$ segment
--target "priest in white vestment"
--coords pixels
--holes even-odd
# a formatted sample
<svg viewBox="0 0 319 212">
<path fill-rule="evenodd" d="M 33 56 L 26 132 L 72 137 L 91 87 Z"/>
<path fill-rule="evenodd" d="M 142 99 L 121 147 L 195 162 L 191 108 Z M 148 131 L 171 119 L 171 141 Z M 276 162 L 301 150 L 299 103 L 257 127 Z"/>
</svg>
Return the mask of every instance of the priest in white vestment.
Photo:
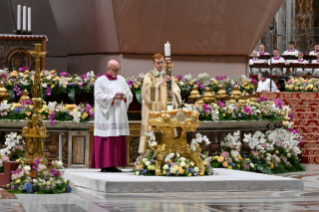
<svg viewBox="0 0 319 212">
<path fill-rule="evenodd" d="M 259 51 L 257 53 L 258 57 L 264 55 L 271 55 L 267 52 L 265 52 L 265 48 L 264 44 L 260 44 L 259 47 Z"/>
<path fill-rule="evenodd" d="M 311 64 L 318 64 L 319 67 L 319 52 L 317 52 L 317 59 L 313 60 L 312 60 Z M 319 68 L 315 68 L 312 73 L 312 75 L 317 76 L 319 76 Z"/>
<path fill-rule="evenodd" d="M 271 93 L 272 92 L 277 92 L 280 90 L 278 90 L 276 85 L 274 81 L 272 79 L 270 82 L 270 79 L 266 77 L 266 73 L 265 72 L 261 72 L 258 76 L 258 81 L 259 79 L 257 90 L 257 92 L 270 92 L 270 83 L 272 83 Z"/>
<path fill-rule="evenodd" d="M 126 136 L 130 133 L 129 128 L 127 112 L 129 105 L 132 101 L 133 97 L 132 93 L 126 81 L 122 76 L 118 75 L 120 70 L 120 66 L 118 62 L 114 60 L 108 61 L 107 73 L 101 76 L 96 80 L 94 88 L 95 103 L 94 136 L 90 168 L 101 168 L 103 172 L 122 172 L 117 167 L 127 165 Z"/>
<path fill-rule="evenodd" d="M 319 52 L 319 43 L 316 43 L 314 46 L 314 51 L 312 51 L 308 54 L 311 56 L 317 56 L 317 52 Z"/>
<path fill-rule="evenodd" d="M 279 52 L 278 49 L 274 49 L 273 51 L 273 55 L 275 55 L 270 59 L 272 60 L 272 64 L 276 64 L 281 63 L 285 64 L 286 63 L 284 58 L 283 58 L 279 56 Z M 280 75 L 285 74 L 286 70 L 286 68 L 272 68 L 272 75 Z M 270 60 L 268 60 L 268 64 L 270 65 Z"/>
<path fill-rule="evenodd" d="M 249 65 L 259 64 L 264 63 L 268 63 L 266 62 L 268 61 L 264 60 L 258 58 L 258 54 L 257 51 L 253 51 L 252 54 L 253 58 L 249 60 Z M 250 68 L 250 74 L 255 75 L 259 74 L 261 68 Z"/>
<path fill-rule="evenodd" d="M 289 45 L 289 49 L 282 54 L 284 56 L 293 56 L 297 58 L 298 56 L 298 52 L 300 52 L 293 47 L 295 47 L 295 43 L 292 41 L 290 41 L 288 45 Z M 286 59 L 286 64 L 288 65 L 292 62 L 294 62 L 294 60 L 288 59 L 287 61 Z"/>
<path fill-rule="evenodd" d="M 172 90 L 170 91 L 170 95 L 173 99 L 173 108 L 178 108 L 181 103 L 181 99 L 180 90 L 178 86 L 175 81 L 174 77 L 170 78 L 169 76 L 165 75 L 164 67 L 165 63 L 163 54 L 158 53 L 153 56 L 153 61 L 154 69 L 145 74 L 143 82 L 142 93 L 143 104 L 142 105 L 142 121 L 140 134 L 139 153 L 142 154 L 146 153 L 147 147 L 147 136 L 144 135 L 144 133 L 148 132 L 150 129 L 148 125 L 149 113 L 151 111 L 158 111 L 167 110 L 167 86 L 166 82 L 171 81 L 171 86 Z"/>
<path fill-rule="evenodd" d="M 307 74 L 309 71 L 311 74 L 312 69 L 306 69 L 305 67 L 304 71 L 302 68 L 294 68 L 293 71 L 294 74 L 300 76 L 308 75 Z M 302 57 L 304 56 L 303 52 L 299 51 L 298 54 L 298 60 L 293 61 L 292 63 L 295 64 L 309 64 L 309 62 Z"/>
</svg>

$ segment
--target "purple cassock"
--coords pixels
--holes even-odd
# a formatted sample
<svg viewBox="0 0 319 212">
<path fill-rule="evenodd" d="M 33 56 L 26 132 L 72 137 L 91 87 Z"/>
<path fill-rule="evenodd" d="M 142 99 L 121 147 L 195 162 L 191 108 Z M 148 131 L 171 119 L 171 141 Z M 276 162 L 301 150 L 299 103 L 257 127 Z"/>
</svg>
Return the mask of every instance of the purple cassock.
<svg viewBox="0 0 319 212">
<path fill-rule="evenodd" d="M 127 164 L 127 155 L 126 136 L 124 135 L 122 136 L 107 136 L 109 137 L 94 136 L 93 143 L 91 161 L 90 167 L 93 168 L 104 168 L 111 167 L 126 166 Z M 110 81 L 113 80 L 117 80 L 117 77 L 113 78 L 108 73 L 105 75 Z M 112 101 L 112 106 L 110 107 L 113 107 L 113 103 Z"/>
</svg>

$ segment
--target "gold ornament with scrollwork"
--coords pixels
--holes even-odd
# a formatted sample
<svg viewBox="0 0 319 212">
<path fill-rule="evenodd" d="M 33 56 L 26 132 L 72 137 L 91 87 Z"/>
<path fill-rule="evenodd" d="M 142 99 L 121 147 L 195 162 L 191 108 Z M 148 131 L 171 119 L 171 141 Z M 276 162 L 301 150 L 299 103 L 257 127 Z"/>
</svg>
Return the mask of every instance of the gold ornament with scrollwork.
<svg viewBox="0 0 319 212">
<path fill-rule="evenodd" d="M 23 161 L 28 164 L 32 163 L 37 158 L 39 158 L 41 163 L 48 163 L 47 159 L 44 153 L 44 147 L 45 141 L 47 137 L 47 130 L 43 123 L 41 116 L 39 112 L 42 106 L 42 97 L 41 99 L 42 91 L 42 85 L 40 75 L 40 58 L 46 56 L 47 52 L 41 50 L 41 44 L 35 44 L 35 51 L 28 51 L 35 59 L 35 69 L 34 82 L 33 86 L 31 90 L 33 98 L 32 99 L 33 103 L 34 113 L 31 120 L 27 118 L 27 126 L 24 127 L 22 131 L 22 136 L 26 144 L 25 152 L 24 156 Z"/>
<path fill-rule="evenodd" d="M 6 99 L 10 96 L 9 95 L 6 88 L 5 87 L 4 83 L 3 82 L 2 80 L 0 83 L 0 103 L 4 101 L 4 100 L 8 100 Z"/>
<path fill-rule="evenodd" d="M 153 147 L 156 157 L 156 168 L 155 172 L 157 176 L 162 176 L 161 168 L 164 160 L 167 155 L 171 153 L 179 153 L 183 157 L 188 158 L 194 162 L 198 166 L 200 170 L 199 175 L 203 176 L 205 171 L 203 163 L 200 157 L 201 150 L 197 142 L 195 145 L 196 149 L 193 151 L 187 141 L 186 135 L 187 131 L 195 131 L 200 123 L 198 119 L 199 113 L 195 111 L 181 109 L 179 110 L 168 111 L 158 112 L 149 112 L 149 125 L 155 133 L 161 133 L 161 139 L 157 138 L 157 145 Z M 175 131 L 178 131 L 177 136 L 175 136 Z"/>
</svg>

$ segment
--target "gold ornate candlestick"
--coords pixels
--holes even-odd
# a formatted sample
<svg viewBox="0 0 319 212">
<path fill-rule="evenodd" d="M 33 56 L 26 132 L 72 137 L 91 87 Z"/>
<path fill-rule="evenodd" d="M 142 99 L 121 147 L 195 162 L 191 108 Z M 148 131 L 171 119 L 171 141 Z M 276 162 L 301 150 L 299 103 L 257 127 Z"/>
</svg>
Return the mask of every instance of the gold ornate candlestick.
<svg viewBox="0 0 319 212">
<path fill-rule="evenodd" d="M 171 68 L 175 65 L 171 64 L 171 59 L 169 57 L 165 57 L 165 74 L 171 77 L 172 77 L 171 72 Z M 172 81 L 168 81 L 167 84 L 167 103 L 171 103 L 172 101 L 172 97 L 170 96 L 170 92 L 172 89 Z"/>
<path fill-rule="evenodd" d="M 33 163 L 35 158 L 39 158 L 41 163 L 46 163 L 48 162 L 45 156 L 44 151 L 44 146 L 46 138 L 48 137 L 46 133 L 46 128 L 43 123 L 41 116 L 39 112 L 42 106 L 42 86 L 40 74 L 40 58 L 45 56 L 48 53 L 45 51 L 41 51 L 41 44 L 35 44 L 35 51 L 28 51 L 35 59 L 35 69 L 34 82 L 33 86 L 31 90 L 33 105 L 34 112 L 30 121 L 27 117 L 28 124 L 22 129 L 22 136 L 25 142 L 26 146 L 23 161 L 28 164 Z"/>
</svg>

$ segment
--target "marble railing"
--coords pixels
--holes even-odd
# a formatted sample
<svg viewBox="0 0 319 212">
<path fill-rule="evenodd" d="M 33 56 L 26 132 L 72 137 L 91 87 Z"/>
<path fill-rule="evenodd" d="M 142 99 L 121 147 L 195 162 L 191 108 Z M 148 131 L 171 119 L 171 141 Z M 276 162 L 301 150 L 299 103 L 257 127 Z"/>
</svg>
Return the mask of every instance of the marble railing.
<svg viewBox="0 0 319 212">
<path fill-rule="evenodd" d="M 48 121 L 44 121 L 44 125 L 47 127 L 48 137 L 45 146 L 45 153 L 49 161 L 53 160 L 62 159 L 66 167 L 80 168 L 83 167 L 89 167 L 91 155 L 93 137 L 94 125 L 94 121 L 77 123 L 71 122 L 56 122 L 53 126 Z M 190 132 L 186 135 L 189 143 L 197 132 L 207 135 L 212 144 L 202 146 L 203 151 L 209 151 L 210 155 L 216 155 L 221 153 L 220 143 L 228 133 L 232 133 L 238 130 L 241 132 L 241 136 L 245 133 L 253 133 L 258 130 L 265 131 L 270 128 L 273 128 L 273 124 L 268 121 L 224 121 L 212 122 L 206 121 L 201 123 L 196 132 Z M 138 153 L 138 148 L 140 137 L 140 131 L 141 121 L 129 121 L 130 129 L 130 136 L 127 137 L 127 152 L 128 164 L 134 163 L 139 154 Z M 1 141 L 4 141 L 4 135 L 11 132 L 17 132 L 21 133 L 22 128 L 26 125 L 26 121 L 22 120 L 18 121 L 8 121 L 0 120 L 0 131 L 2 131 L 2 137 Z M 249 154 L 249 149 L 244 144 L 242 151 Z"/>
</svg>

